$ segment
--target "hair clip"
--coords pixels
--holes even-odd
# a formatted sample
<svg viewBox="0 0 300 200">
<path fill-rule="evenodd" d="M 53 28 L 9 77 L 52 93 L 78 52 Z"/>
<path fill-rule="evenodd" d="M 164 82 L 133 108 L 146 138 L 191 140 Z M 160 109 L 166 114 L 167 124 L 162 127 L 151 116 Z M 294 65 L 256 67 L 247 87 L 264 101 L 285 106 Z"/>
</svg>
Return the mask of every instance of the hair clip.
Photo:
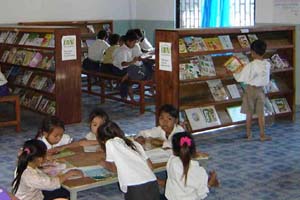
<svg viewBox="0 0 300 200">
<path fill-rule="evenodd" d="M 29 148 L 24 148 L 26 149 L 22 150 L 28 154 L 30 154 L 30 152 L 31 152 Z"/>
<path fill-rule="evenodd" d="M 191 139 L 185 136 L 186 137 L 182 137 L 180 140 L 180 147 L 181 147 L 186 143 L 189 148 L 191 145 Z"/>
</svg>

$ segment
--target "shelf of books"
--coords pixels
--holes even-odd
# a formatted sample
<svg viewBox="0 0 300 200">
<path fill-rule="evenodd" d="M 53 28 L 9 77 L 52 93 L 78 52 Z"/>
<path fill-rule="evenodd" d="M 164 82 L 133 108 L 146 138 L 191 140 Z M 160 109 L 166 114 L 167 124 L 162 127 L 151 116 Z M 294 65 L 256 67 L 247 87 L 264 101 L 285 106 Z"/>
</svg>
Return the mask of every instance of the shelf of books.
<svg viewBox="0 0 300 200">
<path fill-rule="evenodd" d="M 85 21 L 49 21 L 29 22 L 21 22 L 18 24 L 23 25 L 28 25 L 33 26 L 31 25 L 46 26 L 71 26 L 80 28 L 81 46 L 82 56 L 81 60 L 83 61 L 87 56 L 88 48 L 96 39 L 97 33 L 101 30 L 105 30 L 112 33 L 113 31 L 113 21 L 111 20 L 89 20 Z"/>
<path fill-rule="evenodd" d="M 295 26 L 255 26 L 253 27 L 225 28 L 205 29 L 162 29 L 156 30 L 156 63 L 157 69 L 155 73 L 157 94 L 156 103 L 156 109 L 167 102 L 179 108 L 180 122 L 186 122 L 189 131 L 194 132 L 199 132 L 211 129 L 229 126 L 237 124 L 245 123 L 245 115 L 240 113 L 240 109 L 245 85 L 236 82 L 232 75 L 232 71 L 238 71 L 251 60 L 250 49 L 251 42 L 257 39 L 263 39 L 267 44 L 267 50 L 264 59 L 271 64 L 271 80 L 268 86 L 264 88 L 267 98 L 265 108 L 265 115 L 275 115 L 276 119 L 283 119 L 294 120 L 295 113 Z M 169 47 L 169 51 L 165 49 Z"/>
<path fill-rule="evenodd" d="M 12 93 L 20 96 L 21 105 L 33 111 L 48 115 L 56 115 L 66 123 L 73 123 L 81 121 L 81 79 L 80 44 L 79 40 L 80 32 L 78 28 L 45 26 L 41 27 L 35 26 L 0 26 L 0 64 L 1 70 L 5 75 Z"/>
</svg>

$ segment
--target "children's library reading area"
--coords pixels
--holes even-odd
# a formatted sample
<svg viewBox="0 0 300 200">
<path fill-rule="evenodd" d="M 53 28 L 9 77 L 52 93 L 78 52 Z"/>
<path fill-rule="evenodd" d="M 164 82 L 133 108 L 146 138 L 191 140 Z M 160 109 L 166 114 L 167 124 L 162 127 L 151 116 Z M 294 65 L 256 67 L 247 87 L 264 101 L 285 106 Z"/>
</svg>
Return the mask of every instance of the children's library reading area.
<svg viewBox="0 0 300 200">
<path fill-rule="evenodd" d="M 44 0 L 19 1 L 11 0 L 4 2 L 0 9 L 0 200 L 201 200 L 300 200 L 300 153 L 300 82 L 298 76 L 300 72 L 299 42 L 300 32 L 300 0 L 289 1 L 285 0 L 129 0 L 88 0 L 84 2 L 77 0 L 50 1 Z"/>
</svg>

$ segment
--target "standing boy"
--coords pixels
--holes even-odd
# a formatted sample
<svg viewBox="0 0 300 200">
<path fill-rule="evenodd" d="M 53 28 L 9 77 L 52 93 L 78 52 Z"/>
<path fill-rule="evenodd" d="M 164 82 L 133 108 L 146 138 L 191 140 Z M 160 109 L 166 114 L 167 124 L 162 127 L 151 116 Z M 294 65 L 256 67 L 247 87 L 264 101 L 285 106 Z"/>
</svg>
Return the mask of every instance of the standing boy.
<svg viewBox="0 0 300 200">
<path fill-rule="evenodd" d="M 248 64 L 239 72 L 233 74 L 234 78 L 239 82 L 245 82 L 246 86 L 245 92 L 243 96 L 241 112 L 246 114 L 246 128 L 247 138 L 249 141 L 252 137 L 251 132 L 251 127 L 253 114 L 257 114 L 260 132 L 260 140 L 263 141 L 267 140 L 271 140 L 271 136 L 266 136 L 264 128 L 265 126 L 264 111 L 264 107 L 265 95 L 263 89 L 269 82 L 270 78 L 270 64 L 262 58 L 265 53 L 266 49 L 266 43 L 261 40 L 255 40 L 251 45 L 251 54 L 253 61 Z"/>
</svg>

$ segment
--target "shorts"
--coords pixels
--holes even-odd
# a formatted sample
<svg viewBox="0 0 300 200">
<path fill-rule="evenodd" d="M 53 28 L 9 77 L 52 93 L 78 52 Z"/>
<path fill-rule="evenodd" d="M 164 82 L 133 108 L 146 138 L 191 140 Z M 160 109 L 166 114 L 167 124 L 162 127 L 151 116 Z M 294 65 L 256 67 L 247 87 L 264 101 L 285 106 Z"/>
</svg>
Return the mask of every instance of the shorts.
<svg viewBox="0 0 300 200">
<path fill-rule="evenodd" d="M 130 186 L 127 187 L 127 193 L 125 193 L 125 200 L 159 200 L 160 198 L 159 187 L 157 182 L 156 180 L 150 182 L 138 185 Z"/>
<path fill-rule="evenodd" d="M 243 98 L 241 109 L 241 113 L 247 114 L 248 113 L 260 115 L 264 115 L 264 107 L 265 95 L 263 89 L 263 87 L 259 87 L 248 85 L 247 84 Z"/>
</svg>

